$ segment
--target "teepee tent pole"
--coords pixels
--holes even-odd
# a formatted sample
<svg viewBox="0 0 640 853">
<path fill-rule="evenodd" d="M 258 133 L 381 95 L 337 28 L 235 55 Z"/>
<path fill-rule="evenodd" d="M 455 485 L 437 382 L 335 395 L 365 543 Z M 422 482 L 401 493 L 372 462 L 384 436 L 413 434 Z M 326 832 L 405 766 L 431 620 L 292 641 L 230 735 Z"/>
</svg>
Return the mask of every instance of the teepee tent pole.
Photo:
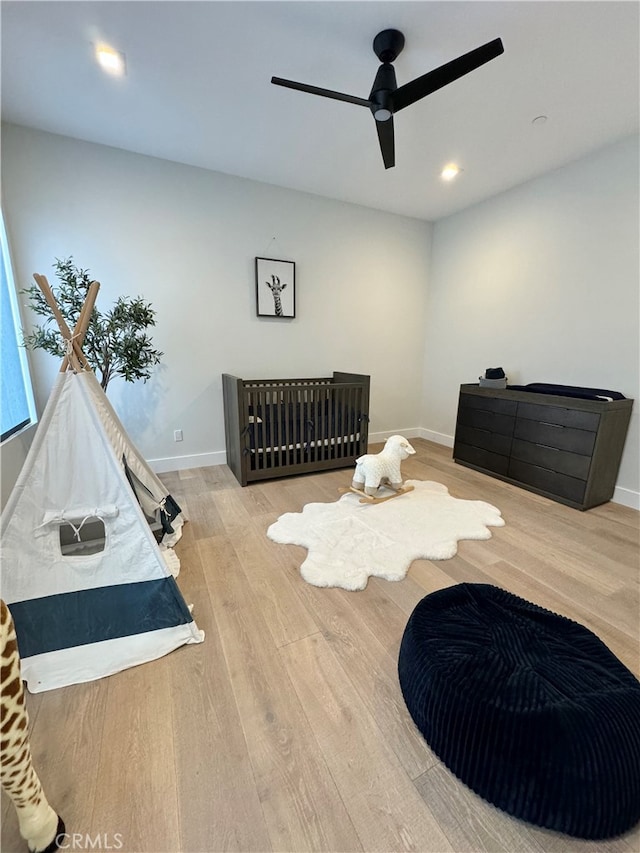
<svg viewBox="0 0 640 853">
<path fill-rule="evenodd" d="M 100 286 L 99 282 L 93 280 L 90 285 L 87 295 L 74 329 L 73 334 L 73 339 L 82 350 L 83 343 Z M 69 358 L 66 354 L 59 372 L 65 372 L 68 368 L 69 362 Z"/>
<path fill-rule="evenodd" d="M 77 343 L 73 338 L 65 320 L 60 311 L 54 297 L 48 282 L 45 276 L 40 274 L 35 273 L 33 277 L 42 291 L 45 298 L 54 315 L 63 337 L 70 346 L 68 353 L 69 360 L 73 369 L 80 372 L 83 368 L 90 369 L 90 366 Z"/>
</svg>

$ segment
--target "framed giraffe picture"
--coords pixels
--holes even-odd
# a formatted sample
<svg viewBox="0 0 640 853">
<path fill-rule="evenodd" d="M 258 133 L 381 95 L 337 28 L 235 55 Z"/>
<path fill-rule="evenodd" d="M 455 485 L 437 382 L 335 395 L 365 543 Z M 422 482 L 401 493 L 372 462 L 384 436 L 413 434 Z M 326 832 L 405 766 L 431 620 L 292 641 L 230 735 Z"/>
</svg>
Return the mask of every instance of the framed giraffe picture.
<svg viewBox="0 0 640 853">
<path fill-rule="evenodd" d="M 255 257 L 257 315 L 263 317 L 294 318 L 296 301 L 295 284 L 295 263 L 291 261 Z"/>
</svg>

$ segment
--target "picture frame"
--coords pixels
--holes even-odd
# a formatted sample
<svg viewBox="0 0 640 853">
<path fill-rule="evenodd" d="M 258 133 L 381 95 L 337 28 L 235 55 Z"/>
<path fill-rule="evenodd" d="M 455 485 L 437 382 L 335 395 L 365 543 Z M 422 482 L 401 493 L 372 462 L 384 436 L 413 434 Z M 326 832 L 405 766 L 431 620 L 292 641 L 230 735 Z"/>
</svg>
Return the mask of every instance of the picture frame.
<svg viewBox="0 0 640 853">
<path fill-rule="evenodd" d="M 256 302 L 257 316 L 287 319 L 295 318 L 296 301 L 295 262 L 292 261 L 255 257 Z"/>
</svg>

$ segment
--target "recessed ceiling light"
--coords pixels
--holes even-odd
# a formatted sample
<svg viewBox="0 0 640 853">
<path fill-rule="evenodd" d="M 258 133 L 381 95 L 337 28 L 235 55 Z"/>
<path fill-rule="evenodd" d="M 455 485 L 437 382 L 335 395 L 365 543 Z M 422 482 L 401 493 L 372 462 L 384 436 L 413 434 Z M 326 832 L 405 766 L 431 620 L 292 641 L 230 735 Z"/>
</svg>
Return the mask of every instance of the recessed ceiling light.
<svg viewBox="0 0 640 853">
<path fill-rule="evenodd" d="M 96 58 L 101 67 L 107 72 L 115 76 L 123 76 L 126 71 L 125 58 L 124 54 L 104 44 L 98 44 L 95 51 Z"/>
<path fill-rule="evenodd" d="M 462 170 L 457 164 L 453 163 L 448 163 L 443 169 L 441 173 L 441 179 L 449 181 L 455 178 Z"/>
</svg>

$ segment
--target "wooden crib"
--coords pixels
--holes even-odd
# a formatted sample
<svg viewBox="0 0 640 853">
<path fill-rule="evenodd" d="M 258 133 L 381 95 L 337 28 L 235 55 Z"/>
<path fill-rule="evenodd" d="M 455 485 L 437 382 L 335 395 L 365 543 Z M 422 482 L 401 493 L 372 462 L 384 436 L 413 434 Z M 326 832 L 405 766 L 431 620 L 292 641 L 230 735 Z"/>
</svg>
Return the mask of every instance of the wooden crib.
<svg viewBox="0 0 640 853">
<path fill-rule="evenodd" d="M 242 486 L 254 481 L 353 466 L 357 457 L 367 452 L 370 376 L 335 371 L 331 378 L 246 380 L 227 374 L 222 374 L 227 463 Z"/>
</svg>

